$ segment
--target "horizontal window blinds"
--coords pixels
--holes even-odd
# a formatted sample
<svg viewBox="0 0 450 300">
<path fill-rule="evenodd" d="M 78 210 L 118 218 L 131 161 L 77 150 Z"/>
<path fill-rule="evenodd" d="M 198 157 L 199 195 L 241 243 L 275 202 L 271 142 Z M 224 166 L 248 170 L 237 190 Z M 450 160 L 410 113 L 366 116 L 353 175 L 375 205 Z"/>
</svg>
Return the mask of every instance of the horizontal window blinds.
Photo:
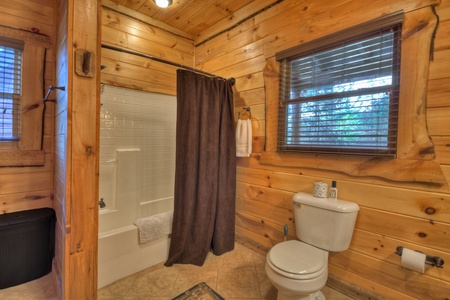
<svg viewBox="0 0 450 300">
<path fill-rule="evenodd" d="M 296 52 L 289 50 L 276 57 L 284 57 L 281 61 L 281 76 L 278 145 L 280 151 L 299 151 L 303 152 L 395 156 L 396 151 L 400 61 L 401 37 L 401 24 L 393 24 L 390 18 L 389 25 L 374 30 L 373 21 L 369 27 L 372 31 L 350 37 L 347 31 L 344 35 L 347 39 L 338 41 L 336 34 L 331 37 L 331 45 L 322 39 L 316 48 L 308 46 L 304 49 L 296 48 Z M 292 56 L 285 57 L 286 52 Z"/>
<path fill-rule="evenodd" d="M 19 140 L 20 126 L 20 104 L 21 88 L 22 66 L 22 60 L 23 42 L 0 38 L 0 141 L 14 141 Z"/>
</svg>

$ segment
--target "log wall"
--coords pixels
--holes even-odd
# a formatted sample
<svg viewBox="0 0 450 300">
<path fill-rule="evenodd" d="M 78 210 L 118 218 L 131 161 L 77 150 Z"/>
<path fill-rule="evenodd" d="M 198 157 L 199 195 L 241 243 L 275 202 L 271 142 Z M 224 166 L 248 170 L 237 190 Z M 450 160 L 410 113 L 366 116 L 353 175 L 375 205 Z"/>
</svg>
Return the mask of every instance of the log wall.
<svg viewBox="0 0 450 300">
<path fill-rule="evenodd" d="M 143 15 L 138 15 L 133 11 L 109 1 L 103 1 L 102 26 L 102 45 L 114 47 L 153 57 L 171 62 L 175 64 L 193 67 L 194 59 L 194 50 L 193 37 L 176 29 L 163 24 L 152 25 L 144 22 L 147 18 Z M 165 94 L 176 95 L 176 71 L 178 67 L 139 56 L 123 52 L 102 48 L 102 64 L 106 67 L 102 72 L 101 81 L 105 84 Z M 139 21 L 135 18 L 140 18 L 144 21 Z"/>
<path fill-rule="evenodd" d="M 314 158 L 303 168 L 302 161 L 284 162 L 285 167 L 262 162 L 266 133 L 273 129 L 266 118 L 270 111 L 266 111 L 267 87 L 264 83 L 264 69 L 267 61 L 277 52 L 318 37 L 338 31 L 377 17 L 400 10 L 411 12 L 435 1 L 295 1 L 286 0 L 231 29 L 230 24 L 221 23 L 207 30 L 211 32 L 220 32 L 230 27 L 228 31 L 210 40 L 203 34 L 196 40 L 195 67 L 226 77 L 237 77 L 235 92 L 235 113 L 242 112 L 242 107 L 251 106 L 254 141 L 254 152 L 250 158 L 239 158 L 237 170 L 237 198 L 236 225 L 237 241 L 264 254 L 273 246 L 283 240 L 283 225 L 289 224 L 289 239 L 296 238 L 291 200 L 294 193 L 301 191 L 312 193 L 313 182 L 338 180 L 339 198 L 357 202 L 360 208 L 353 239 L 349 250 L 331 254 L 329 268 L 330 278 L 370 292 L 377 298 L 396 299 L 448 299 L 450 292 L 450 278 L 447 265 L 442 269 L 427 266 L 425 275 L 400 267 L 400 257 L 394 254 L 396 247 L 401 246 L 440 256 L 445 260 L 450 259 L 450 245 L 448 234 L 450 227 L 450 192 L 448 184 L 439 185 L 423 182 L 402 182 L 384 179 L 377 176 L 355 176 L 325 168 L 315 169 L 313 163 L 321 164 L 321 158 Z M 434 43 L 433 59 L 429 65 L 426 111 L 428 130 L 435 147 L 436 159 L 446 179 L 450 179 L 449 125 L 450 105 L 450 46 L 449 42 L 450 18 L 450 1 L 443 1 L 434 8 L 440 20 Z M 428 76 L 425 72 L 416 77 Z M 286 167 L 294 163 L 298 167 Z"/>
<path fill-rule="evenodd" d="M 98 72 L 100 68 L 99 33 L 100 6 L 97 0 L 58 0 L 57 6 L 56 73 L 57 85 L 66 87 L 66 91 L 57 93 L 55 144 L 55 197 L 54 206 L 57 213 L 55 273 L 57 277 L 59 299 L 96 299 L 97 291 L 97 255 L 98 233 L 98 184 L 99 100 L 100 84 Z M 86 73 L 80 72 L 83 63 L 80 58 L 85 50 L 91 52 L 90 70 Z"/>
<path fill-rule="evenodd" d="M 33 209 L 45 207 L 52 207 L 53 189 L 53 148 L 54 140 L 53 136 L 54 128 L 54 105 L 50 102 L 47 106 L 45 117 L 45 125 L 43 147 L 45 158 L 45 162 L 43 166 L 35 167 L 6 167 L 0 168 L 0 214 L 17 211 Z M 52 42 L 54 39 L 54 16 L 55 14 L 53 2 L 46 0 L 37 1 L 27 0 L 21 1 L 0 1 L 0 26 L 7 28 L 22 30 L 30 32 L 39 32 L 49 37 Z M 54 84 L 54 53 L 51 47 L 47 51 L 46 58 L 45 87 Z M 40 127 L 40 123 L 34 125 Z M 38 98 L 44 95 L 37 95 Z"/>
<path fill-rule="evenodd" d="M 450 227 L 450 190 L 447 184 L 388 180 L 378 176 L 356 176 L 323 168 L 305 167 L 296 161 L 297 167 L 279 166 L 262 162 L 267 133 L 272 130 L 266 121 L 266 88 L 264 80 L 264 68 L 275 53 L 303 42 L 400 10 L 410 12 L 440 1 L 420 0 L 388 1 L 384 0 L 336 1 L 286 0 L 264 10 L 267 1 L 256 1 L 237 12 L 234 18 L 226 19 L 209 28 L 194 38 L 166 27 L 162 30 L 158 26 L 139 21 L 140 16 L 104 0 L 102 21 L 102 44 L 111 45 L 170 60 L 190 66 L 191 60 L 195 59 L 195 67 L 225 77 L 235 77 L 235 116 L 245 107 L 251 106 L 254 140 L 252 157 L 239 159 L 237 170 L 236 227 L 237 241 L 262 253 L 266 253 L 272 246 L 283 240 L 283 225 L 289 225 L 289 239 L 295 239 L 295 232 L 291 200 L 294 193 L 299 191 L 312 192 L 312 182 L 337 180 L 340 198 L 356 202 L 361 206 L 350 250 L 331 254 L 329 269 L 331 279 L 368 292 L 378 299 L 447 299 L 450 294 L 450 278 L 447 266 L 442 269 L 427 267 L 425 275 L 400 267 L 400 258 L 394 254 L 396 246 L 403 246 L 441 257 L 450 262 L 450 243 L 447 238 Z M 448 116 L 450 112 L 450 73 L 449 63 L 450 1 L 443 0 L 435 7 L 440 20 L 434 43 L 433 60 L 420 76 L 428 77 L 426 84 L 426 112 L 428 131 L 434 144 L 437 163 L 447 182 L 450 178 L 450 157 Z M 176 68 L 139 57 L 106 49 L 102 49 L 102 63 L 108 67 L 102 72 L 102 83 L 175 95 L 175 72 Z M 259 11 L 251 19 L 245 17 Z M 409 179 L 415 174 L 408 174 Z"/>
<path fill-rule="evenodd" d="M 68 217 L 66 198 L 69 190 L 67 184 L 67 172 L 70 172 L 70 166 L 67 162 L 67 155 L 71 152 L 68 147 L 67 122 L 69 105 L 67 89 L 65 92 L 57 92 L 57 102 L 55 114 L 55 158 L 54 181 L 55 190 L 54 193 L 54 207 L 57 217 L 55 232 L 56 247 L 53 271 L 57 280 L 57 294 L 61 300 L 65 295 L 63 288 L 69 283 L 65 278 L 68 268 L 67 240 L 69 231 L 66 227 Z M 56 86 L 68 86 L 68 1 L 66 0 L 57 1 L 57 6 L 56 21 L 58 29 L 56 33 L 55 53 L 56 55 Z"/>
</svg>

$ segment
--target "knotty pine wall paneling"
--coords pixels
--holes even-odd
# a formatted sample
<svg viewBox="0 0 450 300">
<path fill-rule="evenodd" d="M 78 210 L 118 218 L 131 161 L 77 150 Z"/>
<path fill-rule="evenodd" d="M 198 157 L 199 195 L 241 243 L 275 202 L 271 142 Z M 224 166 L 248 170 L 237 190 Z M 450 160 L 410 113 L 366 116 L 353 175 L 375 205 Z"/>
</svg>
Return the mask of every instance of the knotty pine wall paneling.
<svg viewBox="0 0 450 300">
<path fill-rule="evenodd" d="M 58 298 L 63 299 L 66 295 L 64 289 L 69 283 L 67 274 L 69 260 L 67 250 L 67 246 L 70 230 L 66 225 L 69 217 L 67 209 L 67 196 L 70 192 L 67 182 L 67 176 L 71 171 L 67 156 L 70 154 L 68 128 L 68 119 L 69 99 L 68 94 L 69 90 L 68 83 L 68 39 L 69 5 L 68 0 L 57 1 L 57 13 L 56 17 L 57 27 L 55 47 L 56 59 L 56 86 L 66 86 L 66 92 L 57 92 L 57 97 L 55 117 L 55 157 L 54 184 L 55 188 L 54 195 L 54 207 L 57 217 L 55 232 L 56 243 L 54 265 L 54 272 L 56 277 Z"/>
<path fill-rule="evenodd" d="M 400 267 L 400 257 L 394 253 L 397 246 L 403 246 L 441 257 L 447 261 L 450 257 L 450 243 L 448 237 L 450 226 L 450 190 L 448 184 L 439 185 L 422 182 L 402 182 L 384 179 L 376 176 L 359 177 L 322 169 L 280 166 L 261 163 L 266 133 L 271 128 L 266 128 L 266 92 L 263 75 L 271 76 L 271 70 L 265 70 L 266 60 L 273 57 L 275 53 L 315 38 L 341 30 L 380 16 L 402 10 L 407 13 L 429 5 L 434 5 L 439 21 L 434 42 L 433 60 L 429 64 L 426 110 L 428 131 L 434 144 L 436 158 L 448 182 L 450 178 L 450 136 L 448 120 L 450 113 L 450 43 L 448 37 L 450 30 L 450 1 L 416 1 L 408 0 L 394 1 L 314 1 L 286 0 L 235 26 L 227 22 L 220 22 L 199 35 L 195 41 L 195 67 L 226 77 L 235 77 L 235 116 L 246 106 L 251 107 L 255 151 L 250 158 L 239 158 L 237 169 L 236 226 L 237 241 L 264 254 L 272 247 L 283 240 L 283 226 L 288 223 L 290 240 L 296 238 L 293 216 L 292 195 L 298 191 L 311 192 L 315 181 L 330 182 L 337 179 L 340 198 L 356 202 L 361 207 L 350 249 L 339 253 L 331 253 L 329 265 L 330 280 L 343 283 L 356 289 L 361 289 L 378 298 L 393 299 L 448 299 L 450 292 L 450 278 L 447 265 L 442 269 L 427 266 L 425 275 Z M 209 33 L 222 33 L 210 39 Z M 245 15 L 245 8 L 238 14 Z"/>
<path fill-rule="evenodd" d="M 440 299 L 449 293 L 449 279 L 445 269 L 428 268 L 425 276 L 399 267 L 400 258 L 394 254 L 396 246 L 401 245 L 448 259 L 450 247 L 445 238 L 449 224 L 449 185 L 389 181 L 378 177 L 357 177 L 342 173 L 303 167 L 283 167 L 260 163 L 264 149 L 265 133 L 271 128 L 266 128 L 266 89 L 263 77 L 271 70 L 264 70 L 267 59 L 273 57 L 276 52 L 310 40 L 398 10 L 409 12 L 434 3 L 440 22 L 435 38 L 434 59 L 430 64 L 427 99 L 427 110 L 429 130 L 435 147 L 436 156 L 446 177 L 450 178 L 450 155 L 447 144 L 448 136 L 445 115 L 450 105 L 448 86 L 450 75 L 446 69 L 449 45 L 447 39 L 450 15 L 448 1 L 419 1 L 405 0 L 392 3 L 384 0 L 376 1 L 295 1 L 285 0 L 236 26 L 232 20 L 221 21 L 195 37 L 195 56 L 192 48 L 194 37 L 172 33 L 168 30 L 159 31 L 157 27 L 136 20 L 136 14 L 132 19 L 105 2 L 102 18 L 103 43 L 163 58 L 188 65 L 190 60 L 195 58 L 195 67 L 226 77 L 237 77 L 235 88 L 236 115 L 246 106 L 251 106 L 255 153 L 249 158 L 240 158 L 238 163 L 236 229 L 239 242 L 263 253 L 282 240 L 283 225 L 288 223 L 290 239 L 296 238 L 291 201 L 293 193 L 300 191 L 311 191 L 313 182 L 337 180 L 341 198 L 359 203 L 361 210 L 350 250 L 330 255 L 330 277 L 373 293 L 378 296 L 393 299 Z M 102 73 L 102 83 L 175 95 L 175 68 L 124 53 L 102 49 L 102 61 L 107 67 Z M 235 13 L 240 21 L 255 11 L 255 4 Z M 224 33 L 209 39 L 213 35 L 223 31 Z M 176 47 L 177 51 L 166 49 Z M 138 28 L 137 32 L 130 28 Z"/>
<path fill-rule="evenodd" d="M 45 123 L 43 143 L 43 148 L 45 156 L 45 165 L 37 167 L 12 167 L 0 168 L 0 214 L 12 212 L 53 206 L 53 151 L 54 137 L 53 139 L 54 126 L 53 122 L 54 116 L 54 107 L 52 103 L 48 103 L 45 117 Z M 44 0 L 38 1 L 25 0 L 20 2 L 6 1 L 0 1 L 0 26 L 31 32 L 38 32 L 47 36 L 53 41 L 55 28 L 54 21 L 55 10 L 52 2 Z M 52 49 L 48 49 L 46 55 L 45 88 L 54 83 L 54 55 Z"/>
<path fill-rule="evenodd" d="M 58 219 L 56 230 L 56 250 L 55 269 L 57 276 L 59 299 L 96 299 L 97 291 L 97 255 L 98 233 L 98 180 L 99 102 L 100 83 L 98 72 L 100 65 L 99 36 L 100 6 L 97 0 L 57 0 L 57 8 L 56 71 L 57 85 L 66 87 L 66 91 L 57 93 L 55 144 L 55 208 Z M 95 71 L 90 72 L 92 77 L 78 76 L 75 71 L 77 64 L 74 52 L 79 49 L 90 51 Z"/>
<path fill-rule="evenodd" d="M 54 171 L 54 152 L 55 140 L 54 136 L 55 128 L 54 124 L 55 114 L 55 104 L 48 102 L 46 108 L 44 133 L 42 149 L 44 149 L 45 161 L 43 166 L 35 167 L 12 167 L 0 168 L 0 214 L 46 207 L 54 208 L 54 185 L 53 181 Z M 47 0 L 24 0 L 22 1 L 0 1 L 0 25 L 6 28 L 22 30 L 48 36 L 53 44 L 55 39 L 55 32 L 56 28 L 55 23 L 55 2 Z M 44 85 L 44 92 L 47 93 L 47 88 L 51 85 L 55 85 L 55 58 L 53 45 L 46 50 L 46 59 Z M 44 97 L 44 95 L 36 95 L 36 97 Z M 50 99 L 54 98 L 55 94 L 52 94 Z"/>
<path fill-rule="evenodd" d="M 175 64 L 193 67 L 194 59 L 194 48 L 193 37 L 188 34 L 181 34 L 177 29 L 166 26 L 161 28 L 136 19 L 146 20 L 146 17 L 124 7 L 120 7 L 105 0 L 102 15 L 102 44 L 169 61 Z M 178 67 L 120 51 L 103 48 L 101 52 L 101 62 L 106 68 L 102 71 L 101 82 L 105 84 L 159 93 L 176 95 L 176 71 Z M 134 17 L 127 15 L 132 13 Z"/>
</svg>

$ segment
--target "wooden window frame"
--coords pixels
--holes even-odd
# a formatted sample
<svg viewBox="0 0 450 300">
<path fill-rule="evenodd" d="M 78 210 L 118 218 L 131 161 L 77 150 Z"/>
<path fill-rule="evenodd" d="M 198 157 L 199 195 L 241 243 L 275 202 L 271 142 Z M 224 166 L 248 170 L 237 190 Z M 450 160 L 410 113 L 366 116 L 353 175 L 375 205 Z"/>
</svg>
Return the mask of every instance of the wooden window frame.
<svg viewBox="0 0 450 300">
<path fill-rule="evenodd" d="M 399 108 L 400 112 L 397 142 L 397 158 L 392 158 L 347 156 L 349 155 L 327 154 L 290 153 L 277 152 L 277 144 L 279 96 L 279 64 L 274 57 L 268 58 L 264 73 L 266 96 L 266 140 L 265 151 L 261 154 L 260 163 L 286 167 L 301 167 L 340 172 L 353 176 L 367 176 L 402 182 L 423 182 L 441 185 L 448 184 L 439 163 L 435 158 L 434 145 L 428 133 L 426 117 L 426 98 L 428 82 L 428 74 L 433 36 L 438 20 L 430 6 L 420 9 L 405 13 L 402 32 L 402 43 Z"/>
<path fill-rule="evenodd" d="M 342 36 L 341 32 L 322 38 L 324 42 L 318 43 L 314 40 L 310 42 L 316 44 L 317 48 L 311 48 L 307 42 L 301 49 L 297 45 L 298 52 L 293 51 L 291 56 L 278 59 L 279 52 L 275 55 L 281 64 L 280 89 L 280 104 L 284 109 L 279 109 L 278 151 L 290 151 L 310 153 L 332 153 L 346 155 L 360 155 L 394 157 L 396 153 L 396 144 L 399 78 L 400 66 L 400 34 L 403 14 L 396 13 L 394 17 L 390 16 L 377 19 L 379 24 L 375 24 L 366 29 L 365 24 L 346 30 L 355 32 Z M 346 45 L 368 40 L 388 33 L 394 33 L 392 40 L 393 47 L 392 64 L 392 83 L 388 85 L 348 91 L 342 91 L 320 95 L 291 97 L 291 92 L 293 88 L 291 84 L 291 78 L 303 75 L 304 69 L 291 69 L 292 63 L 302 58 L 308 58 L 316 54 L 320 54 L 331 49 L 336 49 Z M 344 135 L 336 131 L 336 137 L 340 139 L 332 145 L 330 140 L 322 144 L 308 143 L 302 138 L 317 138 L 324 137 L 324 132 L 316 133 L 319 135 L 301 135 L 303 129 L 307 131 L 306 126 L 296 132 L 297 136 L 288 135 L 287 110 L 289 105 L 299 105 L 310 102 L 316 103 L 338 99 L 373 94 L 385 93 L 389 91 L 388 129 L 384 136 L 388 140 L 387 145 L 361 145 L 353 144 L 346 146 L 341 143 Z M 291 115 L 294 120 L 290 123 L 294 126 L 299 126 L 301 122 L 299 115 L 295 116 Z M 296 139 L 297 143 L 288 144 L 287 139 Z M 296 109 L 296 114 L 303 114 L 303 110 Z M 332 110 L 326 110 L 325 114 L 331 114 Z M 345 126 L 340 132 L 348 132 Z M 317 86 L 311 82 L 311 88 Z M 385 125 L 386 123 L 377 123 L 377 125 Z M 319 120 L 318 127 L 323 125 Z M 359 127 L 358 131 L 363 130 Z M 352 78 L 356 80 L 361 78 Z"/>
<path fill-rule="evenodd" d="M 45 164 L 45 155 L 41 145 L 43 132 L 42 127 L 43 100 L 44 86 L 45 58 L 46 49 L 51 47 L 51 42 L 49 36 L 12 28 L 0 26 L 0 36 L 5 38 L 23 41 L 24 45 L 22 56 L 22 83 L 20 141 L 4 142 L 0 143 L 0 167 L 9 167 L 42 166 Z"/>
</svg>

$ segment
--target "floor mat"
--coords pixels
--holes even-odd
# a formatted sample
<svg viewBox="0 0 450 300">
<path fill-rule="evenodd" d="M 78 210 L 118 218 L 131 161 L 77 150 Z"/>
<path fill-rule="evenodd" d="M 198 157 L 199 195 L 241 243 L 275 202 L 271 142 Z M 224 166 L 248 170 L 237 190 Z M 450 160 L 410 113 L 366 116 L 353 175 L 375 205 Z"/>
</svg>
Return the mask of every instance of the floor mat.
<svg viewBox="0 0 450 300">
<path fill-rule="evenodd" d="M 207 285 L 207 284 L 203 282 L 198 284 L 181 294 L 172 299 L 173 300 L 191 300 L 195 299 L 206 300 L 225 300 L 225 299 Z"/>
</svg>

